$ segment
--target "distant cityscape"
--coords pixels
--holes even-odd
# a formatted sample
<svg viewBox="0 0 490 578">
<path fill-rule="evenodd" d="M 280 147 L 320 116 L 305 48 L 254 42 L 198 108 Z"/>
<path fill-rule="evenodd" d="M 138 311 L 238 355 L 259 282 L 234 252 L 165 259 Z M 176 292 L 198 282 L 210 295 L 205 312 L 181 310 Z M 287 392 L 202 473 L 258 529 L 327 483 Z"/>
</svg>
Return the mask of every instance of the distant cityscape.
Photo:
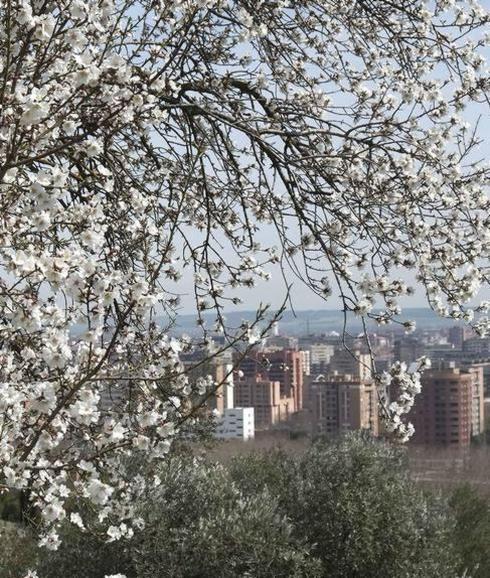
<svg viewBox="0 0 490 578">
<path fill-rule="evenodd" d="M 284 331 L 282 322 L 274 325 L 272 335 L 256 345 L 245 355 L 227 350 L 205 361 L 210 352 L 197 349 L 183 355 L 182 360 L 194 379 L 210 376 L 219 386 L 207 405 L 218 417 L 217 437 L 224 439 L 240 439 L 244 441 L 272 431 L 287 431 L 296 436 L 337 436 L 349 431 L 363 430 L 375 436 L 384 436 L 383 424 L 379 417 L 378 393 L 373 380 L 370 357 L 365 336 L 342 336 L 336 331 L 295 335 Z M 388 369 L 395 360 L 410 364 L 423 355 L 431 359 L 431 369 L 425 371 L 422 380 L 422 391 L 408 417 L 416 429 L 410 444 L 461 449 L 484 442 L 490 419 L 490 338 L 477 337 L 467 326 L 441 324 L 421 328 L 409 336 L 399 329 L 385 328 L 369 335 L 369 344 L 376 357 L 376 371 Z M 212 346 L 219 352 L 218 336 Z"/>
</svg>

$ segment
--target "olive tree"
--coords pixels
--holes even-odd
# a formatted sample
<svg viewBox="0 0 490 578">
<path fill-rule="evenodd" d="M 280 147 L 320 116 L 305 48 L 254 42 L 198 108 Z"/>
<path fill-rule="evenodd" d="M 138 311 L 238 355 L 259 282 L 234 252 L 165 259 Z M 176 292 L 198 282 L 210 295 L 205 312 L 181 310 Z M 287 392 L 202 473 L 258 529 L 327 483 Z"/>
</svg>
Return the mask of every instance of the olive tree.
<svg viewBox="0 0 490 578">
<path fill-rule="evenodd" d="M 468 484 L 457 487 L 452 493 L 450 503 L 457 521 L 454 531 L 454 542 L 461 559 L 459 569 L 461 574 L 465 573 L 474 578 L 483 578 L 490 573 L 490 553 L 487 545 L 490 538 L 490 497 L 481 488 L 477 489 Z"/>
<path fill-rule="evenodd" d="M 468 303 L 488 281 L 489 205 L 484 189 L 489 169 L 479 161 L 477 127 L 467 126 L 464 108 L 487 103 L 488 83 L 482 52 L 488 15 L 476 2 L 336 0 L 6 0 L 0 4 L 0 342 L 0 471 L 5 488 L 23 489 L 37 509 L 46 530 L 41 543 L 57 548 L 57 527 L 65 517 L 83 527 L 81 515 L 64 507 L 71 497 L 89 498 L 110 526 L 125 519 L 119 533 L 130 532 L 134 496 L 145 490 L 148 480 L 120 477 L 120 460 L 139 453 L 156 460 L 164 458 L 181 425 L 194 417 L 194 398 L 207 385 L 190 383 L 178 357 L 187 342 L 169 336 L 169 328 L 178 315 L 181 275 L 193 274 L 197 318 L 207 336 L 203 312 L 212 312 L 230 347 L 240 338 L 248 343 L 258 340 L 257 325 L 229 328 L 223 313 L 228 303 L 238 303 L 237 291 L 269 276 L 271 263 L 293 271 L 326 300 L 335 291 L 344 310 L 379 323 L 411 323 L 400 318 L 399 297 L 413 291 L 396 273 L 396 267 L 411 268 L 427 294 L 428 304 L 441 315 L 466 320 L 484 335 L 489 321 L 473 314 L 488 309 L 488 302 Z M 411 433 L 400 419 L 417 390 L 418 376 L 398 367 L 378 381 L 383 388 L 392 378 L 406 385 L 401 402 L 384 410 L 403 438 Z M 260 243 L 257 234 L 267 225 L 275 240 Z"/>
<path fill-rule="evenodd" d="M 254 494 L 267 489 L 278 499 L 279 510 L 286 513 L 294 528 L 293 537 L 304 539 L 311 549 L 311 555 L 322 562 L 322 576 L 332 578 L 348 576 L 354 578 L 390 578 L 394 576 L 410 578 L 431 578 L 458 575 L 459 553 L 453 542 L 453 533 L 456 527 L 455 519 L 446 501 L 436 494 L 425 494 L 410 478 L 405 453 L 399 449 L 354 434 L 335 442 L 317 442 L 302 455 L 293 457 L 281 452 L 236 458 L 231 467 L 232 477 L 243 492 Z"/>
<path fill-rule="evenodd" d="M 157 575 L 163 577 L 188 578 L 193 576 L 231 578 L 238 576 L 313 578 L 322 574 L 320 562 L 312 557 L 303 538 L 295 536 L 286 512 L 281 511 L 273 494 L 266 489 L 249 494 L 244 492 L 235 484 L 226 468 L 218 464 L 208 464 L 178 458 L 164 467 L 161 476 L 161 486 L 142 502 L 141 514 L 146 528 L 137 538 L 132 548 L 133 561 L 138 578 L 149 578 Z"/>
</svg>

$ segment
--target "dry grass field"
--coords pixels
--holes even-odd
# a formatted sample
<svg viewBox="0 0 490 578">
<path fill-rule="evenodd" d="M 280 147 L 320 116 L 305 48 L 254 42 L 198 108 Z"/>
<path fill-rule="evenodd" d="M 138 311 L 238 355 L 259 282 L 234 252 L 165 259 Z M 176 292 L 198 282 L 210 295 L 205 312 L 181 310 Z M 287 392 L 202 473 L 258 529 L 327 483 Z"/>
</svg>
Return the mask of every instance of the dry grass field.
<svg viewBox="0 0 490 578">
<path fill-rule="evenodd" d="M 410 471 L 414 480 L 427 487 L 443 489 L 450 489 L 462 483 L 469 483 L 483 493 L 490 494 L 490 447 L 472 447 L 466 450 L 454 450 L 442 448 L 429 448 L 408 445 L 407 448 Z M 277 449 L 293 454 L 302 453 L 311 443 L 310 438 L 289 439 L 287 432 L 268 432 L 260 434 L 255 440 L 246 442 L 234 441 L 218 442 L 206 450 L 199 449 L 197 453 L 203 452 L 207 458 L 226 462 L 234 456 Z"/>
</svg>

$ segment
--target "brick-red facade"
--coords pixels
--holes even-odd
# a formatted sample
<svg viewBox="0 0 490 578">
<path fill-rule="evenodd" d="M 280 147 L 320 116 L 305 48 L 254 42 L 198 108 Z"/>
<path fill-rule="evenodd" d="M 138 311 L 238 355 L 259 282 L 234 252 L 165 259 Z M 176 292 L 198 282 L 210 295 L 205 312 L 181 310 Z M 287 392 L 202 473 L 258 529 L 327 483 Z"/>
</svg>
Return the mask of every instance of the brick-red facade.
<svg viewBox="0 0 490 578">
<path fill-rule="evenodd" d="M 439 445 L 460 448 L 469 446 L 471 437 L 472 407 L 472 392 L 474 376 L 468 372 L 464 372 L 454 368 L 425 371 L 422 380 L 422 392 L 417 396 L 415 404 L 409 416 L 415 427 L 415 433 L 412 439 L 413 443 L 429 445 Z"/>
</svg>

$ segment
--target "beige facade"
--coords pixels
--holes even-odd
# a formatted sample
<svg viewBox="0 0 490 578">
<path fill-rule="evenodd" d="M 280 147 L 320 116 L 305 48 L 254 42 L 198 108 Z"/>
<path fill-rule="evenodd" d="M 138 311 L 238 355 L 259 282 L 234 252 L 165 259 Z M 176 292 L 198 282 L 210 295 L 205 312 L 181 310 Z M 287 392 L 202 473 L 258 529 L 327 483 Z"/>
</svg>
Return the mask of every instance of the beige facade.
<svg viewBox="0 0 490 578">
<path fill-rule="evenodd" d="M 235 382 L 234 390 L 235 402 L 237 406 L 254 408 L 255 424 L 255 430 L 267 429 L 279 423 L 288 419 L 294 413 L 295 403 L 294 399 L 290 397 L 285 397 L 281 395 L 281 385 L 279 381 L 261 380 L 246 379 L 248 380 L 239 380 Z"/>
<path fill-rule="evenodd" d="M 300 350 L 299 353 L 300 353 L 302 370 L 303 376 L 310 376 L 311 370 L 311 352 L 307 350 Z"/>
<path fill-rule="evenodd" d="M 280 382 L 280 398 L 289 399 L 293 399 L 293 405 L 290 414 L 301 410 L 303 406 L 303 359 L 300 351 L 289 349 L 282 349 L 271 351 L 256 351 L 252 352 L 246 357 L 239 360 L 236 378 L 240 381 L 252 383 L 257 382 Z M 236 400 L 236 404 L 241 403 Z"/>
<path fill-rule="evenodd" d="M 312 382 L 310 386 L 310 405 L 313 433 L 317 435 L 336 435 L 355 430 L 370 430 L 374 435 L 378 435 L 378 407 L 375 387 L 371 382 L 363 381 L 347 376 L 340 376 Z"/>
<path fill-rule="evenodd" d="M 329 369 L 329 375 L 348 376 L 361 381 L 368 381 L 372 378 L 371 363 L 371 359 L 369 354 L 360 352 L 359 350 L 351 351 L 344 349 L 337 349 L 330 360 Z"/>
</svg>

